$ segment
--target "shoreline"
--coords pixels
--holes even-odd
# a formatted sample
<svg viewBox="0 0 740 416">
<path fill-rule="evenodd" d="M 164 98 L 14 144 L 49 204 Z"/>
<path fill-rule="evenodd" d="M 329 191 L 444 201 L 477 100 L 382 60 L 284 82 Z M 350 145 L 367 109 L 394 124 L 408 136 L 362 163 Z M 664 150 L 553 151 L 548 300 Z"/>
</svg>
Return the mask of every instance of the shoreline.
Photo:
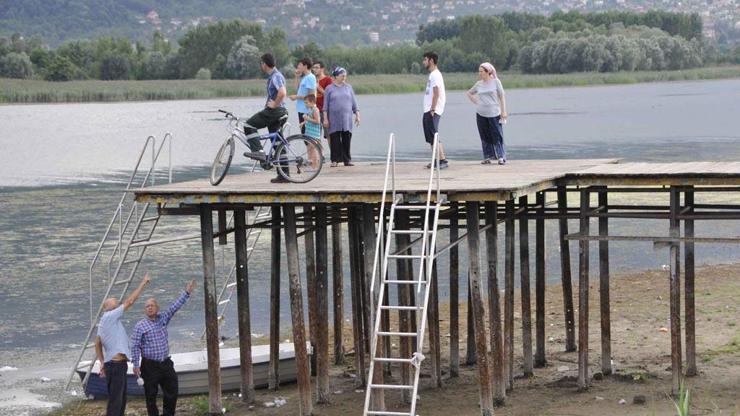
<svg viewBox="0 0 740 416">
<path fill-rule="evenodd" d="M 668 301 L 668 281 L 665 270 L 649 270 L 614 274 L 612 281 L 612 352 L 616 370 L 615 375 L 595 378 L 589 392 L 577 393 L 575 386 L 577 352 L 564 352 L 564 332 L 561 284 L 551 284 L 546 287 L 546 328 L 547 367 L 535 370 L 534 378 L 521 378 L 521 316 L 517 306 L 515 316 L 515 376 L 515 387 L 503 408 L 497 408 L 496 414 L 516 415 L 535 414 L 575 414 L 675 415 L 672 399 L 665 393 L 670 391 L 670 335 L 663 330 L 667 325 Z M 740 374 L 740 333 L 738 329 L 736 299 L 740 292 L 736 278 L 740 272 L 740 263 L 697 266 L 697 358 L 700 376 L 686 379 L 692 395 L 692 412 L 715 408 L 713 415 L 740 410 L 736 382 Z M 460 303 L 460 378 L 450 379 L 448 374 L 449 340 L 445 335 L 449 333 L 449 303 L 440 304 L 440 320 L 442 339 L 442 364 L 444 387 L 438 391 L 429 385 L 429 364 L 425 362 L 420 389 L 422 414 L 433 416 L 444 415 L 455 409 L 460 415 L 477 414 L 477 368 L 464 365 L 466 345 L 465 301 Z M 257 401 L 253 410 L 241 403 L 234 392 L 223 393 L 224 405 L 232 415 L 291 415 L 296 413 L 298 398 L 297 385 L 284 386 L 277 392 L 264 389 L 257 390 Z M 329 416 L 360 413 L 365 390 L 358 393 L 354 390 L 352 360 L 348 358 L 343 366 L 331 366 L 331 406 L 314 406 L 318 414 Z M 590 339 L 590 375 L 598 374 L 600 350 L 598 290 L 591 290 Z M 104 408 L 105 402 L 75 399 L 68 395 L 63 408 L 51 412 L 55 416 L 93 416 Z M 208 401 L 206 396 L 185 396 L 178 401 L 178 415 L 200 415 Z M 127 414 L 146 415 L 143 398 L 130 398 Z M 268 408 L 263 404 L 277 397 L 285 397 L 289 403 L 280 409 Z M 344 327 L 345 349 L 351 347 L 351 328 Z M 632 404 L 633 396 L 644 395 L 648 403 L 642 405 Z M 591 285 L 598 285 L 598 278 L 592 276 Z M 391 395 L 388 404 L 397 402 Z M 520 302 L 516 291 L 515 306 Z M 577 294 L 577 280 L 572 291 Z M 618 403 L 625 398 L 626 404 Z"/>
<path fill-rule="evenodd" d="M 234 80 L 175 80 L 107 81 L 94 80 L 57 82 L 0 78 L 0 105 L 23 104 L 81 103 L 134 102 L 251 97 L 260 97 L 264 95 L 264 79 Z M 605 73 L 527 74 L 504 72 L 500 74 L 506 89 L 595 86 L 663 82 L 734 79 L 740 78 L 740 64 L 672 71 L 644 71 Z M 351 75 L 349 80 L 358 95 L 411 93 L 424 91 L 425 74 L 379 74 L 375 75 Z M 467 90 L 478 78 L 472 73 L 445 73 L 446 88 L 451 91 Z"/>
</svg>

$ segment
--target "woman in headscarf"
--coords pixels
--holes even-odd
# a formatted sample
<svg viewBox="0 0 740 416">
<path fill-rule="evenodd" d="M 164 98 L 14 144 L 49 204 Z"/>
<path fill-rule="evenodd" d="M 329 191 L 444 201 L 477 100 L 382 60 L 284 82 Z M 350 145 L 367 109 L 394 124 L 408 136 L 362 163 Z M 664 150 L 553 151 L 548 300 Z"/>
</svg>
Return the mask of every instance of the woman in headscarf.
<svg viewBox="0 0 740 416">
<path fill-rule="evenodd" d="M 506 122 L 508 117 L 505 98 L 505 93 L 501 82 L 496 73 L 494 66 L 488 62 L 484 62 L 479 67 L 478 73 L 480 78 L 466 94 L 472 103 L 476 105 L 476 115 L 477 125 L 482 145 L 483 155 L 482 164 L 490 164 L 496 159 L 500 165 L 506 164 L 506 156 L 503 138 L 503 126 Z"/>
<path fill-rule="evenodd" d="M 346 82 L 347 76 L 347 70 L 341 67 L 336 67 L 333 72 L 334 82 L 326 88 L 324 95 L 324 127 L 329 133 L 331 160 L 331 167 L 336 167 L 341 161 L 346 166 L 353 166 L 351 159 L 350 147 L 354 114 L 354 125 L 359 126 L 360 122 L 360 115 L 352 86 Z"/>
</svg>

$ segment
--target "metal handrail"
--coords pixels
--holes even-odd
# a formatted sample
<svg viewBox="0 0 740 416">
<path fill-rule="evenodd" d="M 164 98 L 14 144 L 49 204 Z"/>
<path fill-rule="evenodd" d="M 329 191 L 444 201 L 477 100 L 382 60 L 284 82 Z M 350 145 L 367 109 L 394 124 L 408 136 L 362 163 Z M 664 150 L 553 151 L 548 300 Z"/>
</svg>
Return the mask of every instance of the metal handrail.
<svg viewBox="0 0 740 416">
<path fill-rule="evenodd" d="M 380 210 L 378 216 L 378 223 L 376 229 L 376 244 L 373 263 L 373 267 L 370 292 L 371 296 L 371 310 L 374 310 L 375 303 L 374 298 L 377 271 L 377 267 L 385 232 L 385 209 L 386 197 L 388 189 L 388 183 L 389 173 L 391 178 L 392 200 L 394 204 L 396 200 L 395 179 L 395 136 L 392 132 L 389 136 L 389 142 L 386 160 L 386 166 L 383 191 L 382 192 Z"/>
</svg>

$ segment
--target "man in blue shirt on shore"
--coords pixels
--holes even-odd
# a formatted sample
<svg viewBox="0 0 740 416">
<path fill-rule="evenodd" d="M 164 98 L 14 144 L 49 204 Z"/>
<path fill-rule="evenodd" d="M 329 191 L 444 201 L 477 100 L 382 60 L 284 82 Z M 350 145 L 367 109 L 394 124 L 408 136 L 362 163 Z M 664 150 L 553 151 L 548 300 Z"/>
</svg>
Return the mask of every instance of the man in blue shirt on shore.
<svg viewBox="0 0 740 416">
<path fill-rule="evenodd" d="M 156 401 L 159 387 L 161 386 L 163 395 L 163 416 L 174 416 L 178 392 L 178 379 L 170 356 L 167 327 L 174 314 L 188 301 L 195 285 L 195 278 L 187 284 L 185 289 L 174 303 L 165 311 L 160 313 L 159 306 L 155 298 L 149 298 L 145 304 L 145 312 L 146 318 L 141 320 L 135 325 L 131 340 L 132 361 L 134 366 L 134 373 L 144 379 L 144 387 L 147 410 L 149 416 L 160 416 Z"/>
<path fill-rule="evenodd" d="M 98 331 L 95 341 L 95 349 L 97 357 L 101 364 L 98 376 L 106 379 L 108 393 L 107 416 L 124 416 L 127 399 L 127 385 L 126 378 L 128 367 L 128 361 L 131 356 L 127 335 L 122 322 L 123 315 L 135 302 L 151 279 L 147 272 L 135 291 L 120 305 L 117 298 L 109 298 L 105 300 L 103 305 L 104 313 L 99 321 Z"/>
</svg>

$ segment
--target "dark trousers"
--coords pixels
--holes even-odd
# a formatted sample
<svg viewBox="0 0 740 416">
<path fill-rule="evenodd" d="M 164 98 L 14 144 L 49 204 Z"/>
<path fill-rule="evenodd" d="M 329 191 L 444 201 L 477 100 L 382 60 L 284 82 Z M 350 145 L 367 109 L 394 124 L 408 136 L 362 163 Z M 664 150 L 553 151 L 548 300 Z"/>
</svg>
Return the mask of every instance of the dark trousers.
<svg viewBox="0 0 740 416">
<path fill-rule="evenodd" d="M 163 416 L 174 416 L 178 392 L 178 378 L 174 368 L 172 360 L 169 358 L 162 362 L 155 361 L 142 358 L 141 367 L 141 376 L 144 381 L 144 387 L 148 416 L 159 416 L 157 404 L 157 396 L 159 387 L 161 386 L 163 395 Z"/>
<path fill-rule="evenodd" d="M 340 131 L 336 132 L 330 133 L 330 147 L 331 161 L 337 163 L 342 162 L 345 164 L 351 163 L 351 156 L 350 149 L 352 133 L 351 131 Z"/>
<path fill-rule="evenodd" d="M 478 114 L 476 114 L 477 125 L 481 141 L 484 159 L 502 159 L 506 160 L 506 155 L 504 146 L 502 125 L 500 123 L 500 116 L 492 117 L 484 117 Z"/>
<path fill-rule="evenodd" d="M 432 116 L 432 112 L 425 112 L 422 118 L 422 122 L 423 130 L 426 142 L 433 146 L 434 140 L 434 136 L 438 131 L 439 123 L 441 116 L 436 113 Z"/>
<path fill-rule="evenodd" d="M 124 416 L 127 399 L 127 382 L 126 377 L 128 366 L 127 361 L 109 361 L 104 364 L 108 394 L 108 398 L 106 416 Z"/>
<path fill-rule="evenodd" d="M 288 113 L 284 107 L 270 108 L 265 106 L 265 108 L 248 119 L 244 127 L 244 131 L 251 151 L 257 152 L 263 150 L 262 145 L 259 139 L 258 129 L 264 128 L 266 127 L 271 133 L 277 131 L 280 127 L 280 118 Z"/>
<path fill-rule="evenodd" d="M 298 116 L 299 124 L 303 122 L 306 116 L 306 113 L 304 113 L 298 112 Z M 305 124 L 301 126 L 301 134 L 305 134 Z"/>
</svg>

